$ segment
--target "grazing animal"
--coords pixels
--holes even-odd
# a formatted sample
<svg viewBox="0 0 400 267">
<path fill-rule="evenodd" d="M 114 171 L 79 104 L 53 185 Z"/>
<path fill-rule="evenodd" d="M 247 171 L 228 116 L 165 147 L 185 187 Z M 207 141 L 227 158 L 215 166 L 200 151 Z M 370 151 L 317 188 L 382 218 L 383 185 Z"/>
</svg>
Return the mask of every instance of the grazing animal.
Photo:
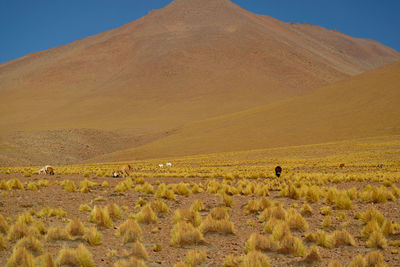
<svg viewBox="0 0 400 267">
<path fill-rule="evenodd" d="M 275 169 L 275 174 L 279 179 L 282 171 L 282 168 L 279 166 L 278 165 Z"/>
<path fill-rule="evenodd" d="M 341 168 L 345 167 L 345 165 L 346 164 L 342 163 L 338 166 Z"/>
<path fill-rule="evenodd" d="M 119 165 L 115 171 L 114 170 L 113 177 L 117 177 L 125 175 L 123 174 L 129 175 L 133 170 L 131 166 L 129 165 L 120 165 L 120 167 Z"/>
<path fill-rule="evenodd" d="M 159 164 L 159 167 L 162 168 L 164 167 L 164 164 Z"/>
<path fill-rule="evenodd" d="M 167 162 L 166 165 L 166 167 L 172 167 L 172 163 L 171 162 Z"/>
<path fill-rule="evenodd" d="M 38 174 L 47 174 L 54 175 L 54 169 L 49 165 L 44 166 L 46 167 L 41 168 L 38 172 Z"/>
<path fill-rule="evenodd" d="M 383 168 L 383 164 L 379 164 L 378 163 L 377 168 Z"/>
</svg>

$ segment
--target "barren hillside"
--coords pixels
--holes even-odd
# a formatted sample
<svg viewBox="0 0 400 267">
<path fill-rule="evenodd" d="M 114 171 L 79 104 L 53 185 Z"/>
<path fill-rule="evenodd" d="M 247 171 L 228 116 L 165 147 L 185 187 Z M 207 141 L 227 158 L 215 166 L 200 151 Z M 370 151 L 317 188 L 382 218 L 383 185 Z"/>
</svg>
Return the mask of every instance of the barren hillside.
<svg viewBox="0 0 400 267">
<path fill-rule="evenodd" d="M 374 41 L 354 38 L 338 32 L 311 25 L 286 23 L 267 16 L 253 14 L 226 0 L 175 0 L 163 9 L 152 11 L 146 16 L 121 27 L 56 48 L 32 54 L 0 65 L 0 143 L 8 145 L 1 152 L 9 162 L 19 162 L 18 151 L 25 150 L 25 160 L 40 163 L 30 158 L 38 152 L 12 142 L 16 131 L 23 131 L 29 143 L 35 142 L 37 135 L 51 144 L 49 149 L 40 148 L 51 158 L 55 152 L 76 161 L 82 160 L 79 149 L 70 151 L 67 156 L 56 144 L 73 147 L 79 142 L 70 143 L 63 136 L 72 129 L 76 129 L 82 140 L 90 139 L 89 132 L 78 129 L 92 129 L 101 137 L 97 143 L 93 143 L 96 153 L 88 155 L 93 156 L 101 155 L 110 132 L 133 139 L 140 137 L 152 141 L 154 136 L 163 137 L 182 128 L 185 124 L 237 112 L 272 103 L 307 93 L 315 89 L 400 59 L 399 53 Z M 136 143 L 114 141 L 112 151 L 139 145 Z M 59 140 L 52 140 L 51 131 L 66 131 L 59 134 Z"/>
<path fill-rule="evenodd" d="M 214 152 L 235 151 L 261 148 L 280 147 L 318 143 L 375 136 L 396 135 L 400 134 L 400 61 L 380 68 L 313 91 L 305 95 L 288 99 L 271 104 L 236 113 L 196 122 L 190 123 L 175 134 L 146 145 L 134 149 L 118 152 L 95 159 L 96 160 L 128 160 L 130 156 L 134 155 L 139 158 L 166 157 Z"/>
</svg>

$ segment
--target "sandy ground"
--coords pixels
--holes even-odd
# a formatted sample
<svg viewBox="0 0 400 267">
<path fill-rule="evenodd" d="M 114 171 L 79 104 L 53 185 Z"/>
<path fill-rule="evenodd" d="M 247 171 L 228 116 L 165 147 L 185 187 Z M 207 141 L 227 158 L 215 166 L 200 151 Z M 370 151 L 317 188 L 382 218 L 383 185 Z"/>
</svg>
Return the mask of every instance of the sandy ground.
<svg viewBox="0 0 400 267">
<path fill-rule="evenodd" d="M 106 253 L 111 249 L 121 251 L 125 248 L 121 240 L 114 236 L 116 227 L 126 220 L 130 212 L 138 212 L 134 208 L 136 202 L 140 198 L 150 201 L 156 198 L 152 195 L 130 191 L 122 193 L 114 192 L 113 187 L 122 180 L 106 177 L 92 177 L 89 179 L 100 184 L 105 180 L 110 184 L 109 189 L 99 186 L 93 187 L 90 193 L 69 193 L 64 191 L 60 185 L 53 184 L 38 191 L 18 190 L 9 191 L 6 196 L 0 196 L 0 213 L 5 217 L 11 217 L 14 221 L 17 215 L 26 210 L 33 210 L 37 212 L 46 206 L 53 208 L 62 207 L 67 213 L 67 219 L 79 218 L 87 226 L 94 225 L 88 222 L 89 212 L 79 211 L 79 205 L 84 203 L 88 204 L 93 200 L 96 205 L 104 206 L 108 203 L 113 202 L 121 206 L 125 205 L 129 207 L 124 213 L 123 219 L 114 222 L 114 229 L 100 229 L 103 236 L 103 243 L 99 246 L 87 246 L 93 255 L 96 266 L 111 266 L 114 259 L 107 258 Z M 149 255 L 148 266 L 172 266 L 177 262 L 184 259 L 187 252 L 195 247 L 175 248 L 170 246 L 171 230 L 173 226 L 173 216 L 176 208 L 188 208 L 197 199 L 201 199 L 209 210 L 220 204 L 220 199 L 214 195 L 206 193 L 201 193 L 188 196 L 177 196 L 176 200 L 164 200 L 171 209 L 170 214 L 159 218 L 158 224 L 146 225 L 142 224 L 142 242 Z M 235 227 L 235 235 L 229 235 L 209 234 L 205 235 L 206 244 L 197 247 L 207 251 L 207 260 L 204 266 L 222 266 L 225 257 L 230 254 L 240 255 L 245 253 L 245 243 L 253 232 L 263 234 L 263 224 L 258 221 L 258 214 L 246 214 L 243 207 L 253 196 L 233 196 L 233 206 L 230 210 L 230 217 Z M 365 243 L 360 240 L 361 225 L 354 218 L 355 211 L 364 211 L 370 206 L 374 206 L 382 212 L 386 218 L 400 222 L 400 200 L 380 204 L 368 204 L 353 200 L 354 210 L 343 211 L 346 215 L 345 221 L 349 221 L 350 225 L 346 229 L 352 234 L 356 241 L 356 247 L 343 247 L 331 249 L 319 248 L 322 260 L 318 266 L 327 266 L 330 260 L 335 259 L 340 261 L 344 264 L 348 264 L 355 255 L 360 254 L 364 255 L 373 249 L 366 248 Z M 296 257 L 274 253 L 267 253 L 272 266 L 307 266 L 301 257 Z M 318 211 L 325 204 L 321 201 L 317 203 L 311 203 L 313 210 L 313 216 L 306 219 L 312 231 L 317 231 L 324 217 Z M 46 242 L 43 237 L 41 241 L 45 249 L 49 250 L 55 260 L 59 250 L 64 247 L 75 247 L 80 243 L 76 241 L 60 242 Z M 194 178 L 146 178 L 146 181 L 155 186 L 157 180 L 167 183 L 188 182 L 204 183 L 206 179 Z M 304 204 L 304 200 L 295 200 L 279 197 L 279 192 L 270 191 L 269 199 L 281 202 L 286 210 L 294 203 L 298 203 L 298 210 Z M 400 266 L 400 256 L 390 253 L 394 248 L 390 246 L 382 251 L 388 266 Z M 0 179 L 8 179 L 17 178 L 24 182 L 44 178 L 36 175 L 32 177 L 26 178 L 19 174 L 0 174 Z M 7 250 L 0 250 L 0 265 L 4 266 L 15 244 L 7 241 Z M 69 179 L 75 181 L 76 185 L 84 177 L 76 175 L 58 175 L 46 178 L 53 181 Z M 54 217 L 48 218 L 44 217 L 42 221 L 47 226 L 59 226 L 64 227 L 67 223 Z M 330 185 L 340 188 L 349 188 L 354 187 L 361 188 L 367 184 L 365 181 Z M 336 218 L 338 211 L 333 210 L 333 226 L 332 231 L 340 225 Z M 153 252 L 151 248 L 154 243 L 162 244 L 161 252 Z M 151 230 L 158 226 L 161 231 L 152 235 Z M 106 202 L 94 201 L 99 196 L 105 197 Z M 304 237 L 304 233 L 294 232 L 297 237 Z M 204 220 L 208 212 L 200 212 Z M 396 240 L 400 240 L 400 236 L 398 235 L 390 238 Z M 247 222 L 253 222 L 255 226 L 250 226 Z M 305 243 L 308 247 L 313 244 Z"/>
</svg>

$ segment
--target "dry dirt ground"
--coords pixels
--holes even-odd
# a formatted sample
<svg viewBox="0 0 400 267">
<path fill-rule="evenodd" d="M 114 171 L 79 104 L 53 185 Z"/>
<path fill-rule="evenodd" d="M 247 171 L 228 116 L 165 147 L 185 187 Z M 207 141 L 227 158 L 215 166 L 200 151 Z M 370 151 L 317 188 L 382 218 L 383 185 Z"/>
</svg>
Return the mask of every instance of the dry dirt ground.
<svg viewBox="0 0 400 267">
<path fill-rule="evenodd" d="M 94 257 L 95 266 L 111 266 L 114 260 L 105 256 L 110 249 L 121 251 L 125 248 L 122 241 L 115 236 L 115 228 L 128 218 L 129 213 L 138 211 L 133 208 L 140 197 L 148 201 L 155 199 L 154 195 L 134 192 L 130 190 L 123 193 L 114 192 L 114 188 L 122 179 L 107 177 L 90 177 L 89 180 L 97 182 L 99 186 L 94 186 L 89 193 L 75 193 L 65 192 L 61 186 L 53 183 L 48 187 L 42 187 L 40 191 L 18 190 L 7 191 L 7 196 L 0 195 L 0 212 L 5 218 L 9 217 L 14 221 L 17 215 L 27 210 L 33 210 L 37 212 L 47 206 L 54 208 L 62 207 L 67 213 L 67 219 L 79 218 L 86 227 L 95 225 L 88 221 L 89 212 L 79 210 L 80 204 L 99 205 L 104 206 L 112 201 L 120 206 L 126 205 L 128 208 L 124 213 L 122 220 L 114 221 L 113 229 L 100 229 L 104 239 L 100 246 L 92 246 L 86 245 Z M 142 224 L 142 242 L 149 255 L 148 266 L 172 266 L 179 261 L 184 259 L 187 252 L 195 247 L 176 248 L 170 246 L 171 232 L 173 225 L 173 216 L 176 208 L 189 208 L 196 198 L 202 200 L 207 208 L 206 212 L 200 213 L 204 219 L 210 209 L 219 206 L 221 202 L 220 198 L 212 194 L 204 193 L 199 193 L 186 196 L 176 196 L 176 200 L 164 200 L 171 210 L 169 214 L 159 218 L 158 223 L 149 225 Z M 263 234 L 263 224 L 258 221 L 258 214 L 245 214 L 244 206 L 253 196 L 233 196 L 233 206 L 229 211 L 231 221 L 235 224 L 235 235 L 205 234 L 206 244 L 198 246 L 198 249 L 207 251 L 207 261 L 201 266 L 222 266 L 225 257 L 230 254 L 240 255 L 245 254 L 245 243 L 253 232 Z M 322 260 L 316 266 L 327 266 L 332 259 L 339 260 L 345 267 L 355 255 L 359 254 L 363 255 L 375 249 L 366 248 L 365 242 L 361 241 L 360 237 L 361 225 L 354 217 L 355 211 L 363 211 L 372 206 L 381 211 L 386 218 L 400 223 L 400 200 L 379 204 L 368 204 L 358 201 L 353 201 L 354 209 L 342 211 L 347 215 L 344 221 L 350 222 L 346 229 L 353 235 L 357 245 L 353 247 L 348 246 L 330 249 L 319 247 Z M 271 266 L 308 266 L 301 257 L 297 257 L 275 253 L 267 253 Z M 79 242 L 73 241 L 46 242 L 43 237 L 41 241 L 45 249 L 49 251 L 55 260 L 59 250 L 64 247 L 76 247 Z M 313 216 L 306 219 L 310 227 L 310 231 L 315 231 L 319 228 L 324 217 L 318 212 L 323 205 L 323 200 L 310 204 L 313 210 Z M 150 183 L 155 187 L 158 180 L 165 183 L 177 183 L 181 181 L 188 182 L 205 183 L 207 179 L 195 178 L 145 178 Z M 269 199 L 281 202 L 286 210 L 297 202 L 299 210 L 305 201 L 279 197 L 277 191 L 270 191 Z M 388 266 L 400 266 L 400 258 L 398 254 L 392 254 L 393 247 L 389 246 L 385 249 L 380 249 Z M 0 174 L 0 179 L 8 179 L 17 178 L 24 182 L 45 178 L 37 175 L 27 178 L 20 174 Z M 77 183 L 85 178 L 79 175 L 57 175 L 44 177 L 52 181 L 70 179 Z M 47 227 L 54 226 L 65 227 L 67 223 L 55 217 L 45 217 L 41 219 Z M 4 267 L 15 243 L 6 242 L 7 250 L 0 250 L 0 265 Z M 365 186 L 367 182 L 351 182 L 328 185 L 347 189 L 353 187 L 360 189 Z M 333 210 L 333 227 L 331 231 L 339 227 L 340 223 L 336 218 L 338 211 Z M 161 252 L 152 252 L 152 245 L 156 243 L 162 244 Z M 103 181 L 107 181 L 110 187 L 106 188 L 100 186 Z M 150 233 L 156 226 L 161 230 L 157 234 Z M 294 232 L 294 235 L 303 239 L 304 233 Z M 400 240 L 400 235 L 391 236 L 391 240 Z M 104 197 L 105 201 L 95 201 L 98 196 Z M 308 248 L 312 244 L 304 242 Z"/>
</svg>

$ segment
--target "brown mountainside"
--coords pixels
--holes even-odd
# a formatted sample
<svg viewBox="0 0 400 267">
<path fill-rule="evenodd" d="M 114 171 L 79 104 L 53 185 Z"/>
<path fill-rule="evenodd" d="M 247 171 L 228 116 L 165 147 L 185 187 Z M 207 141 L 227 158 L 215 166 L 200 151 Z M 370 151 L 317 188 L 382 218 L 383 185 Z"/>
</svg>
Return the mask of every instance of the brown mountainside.
<svg viewBox="0 0 400 267">
<path fill-rule="evenodd" d="M 400 62 L 396 62 L 319 89 L 299 97 L 295 97 L 267 105 L 240 112 L 188 124 L 177 133 L 131 150 L 121 151 L 93 159 L 99 161 L 120 160 L 131 160 L 135 158 L 169 157 L 185 155 L 203 154 L 264 148 L 281 147 L 329 142 L 377 136 L 400 135 Z"/>
<path fill-rule="evenodd" d="M 3 137 L 1 143 L 8 143 L 2 154 L 7 155 L 9 150 L 15 151 L 22 149 L 13 140 L 14 131 L 23 131 L 27 139 L 45 139 L 55 131 L 63 146 L 72 146 L 61 131 L 86 128 L 104 132 L 103 139 L 114 133 L 116 138 L 123 133 L 124 139 L 110 150 L 117 150 L 121 147 L 142 145 L 155 139 L 167 136 L 181 128 L 184 124 L 241 111 L 304 94 L 311 90 L 400 59 L 399 53 L 374 41 L 354 38 L 338 32 L 311 25 L 286 23 L 267 16 L 256 15 L 243 9 L 227 0 L 175 0 L 163 9 L 152 11 L 147 16 L 118 28 L 59 47 L 36 53 L 0 65 L 0 127 Z M 87 140 L 89 131 L 77 130 L 82 140 Z M 107 151 L 102 148 L 104 141 L 92 144 L 99 147 L 94 151 Z M 67 156 L 78 161 L 86 157 L 75 157 L 72 150 Z M 41 153 L 62 153 L 45 148 Z M 145 141 L 135 142 L 138 138 Z"/>
</svg>

